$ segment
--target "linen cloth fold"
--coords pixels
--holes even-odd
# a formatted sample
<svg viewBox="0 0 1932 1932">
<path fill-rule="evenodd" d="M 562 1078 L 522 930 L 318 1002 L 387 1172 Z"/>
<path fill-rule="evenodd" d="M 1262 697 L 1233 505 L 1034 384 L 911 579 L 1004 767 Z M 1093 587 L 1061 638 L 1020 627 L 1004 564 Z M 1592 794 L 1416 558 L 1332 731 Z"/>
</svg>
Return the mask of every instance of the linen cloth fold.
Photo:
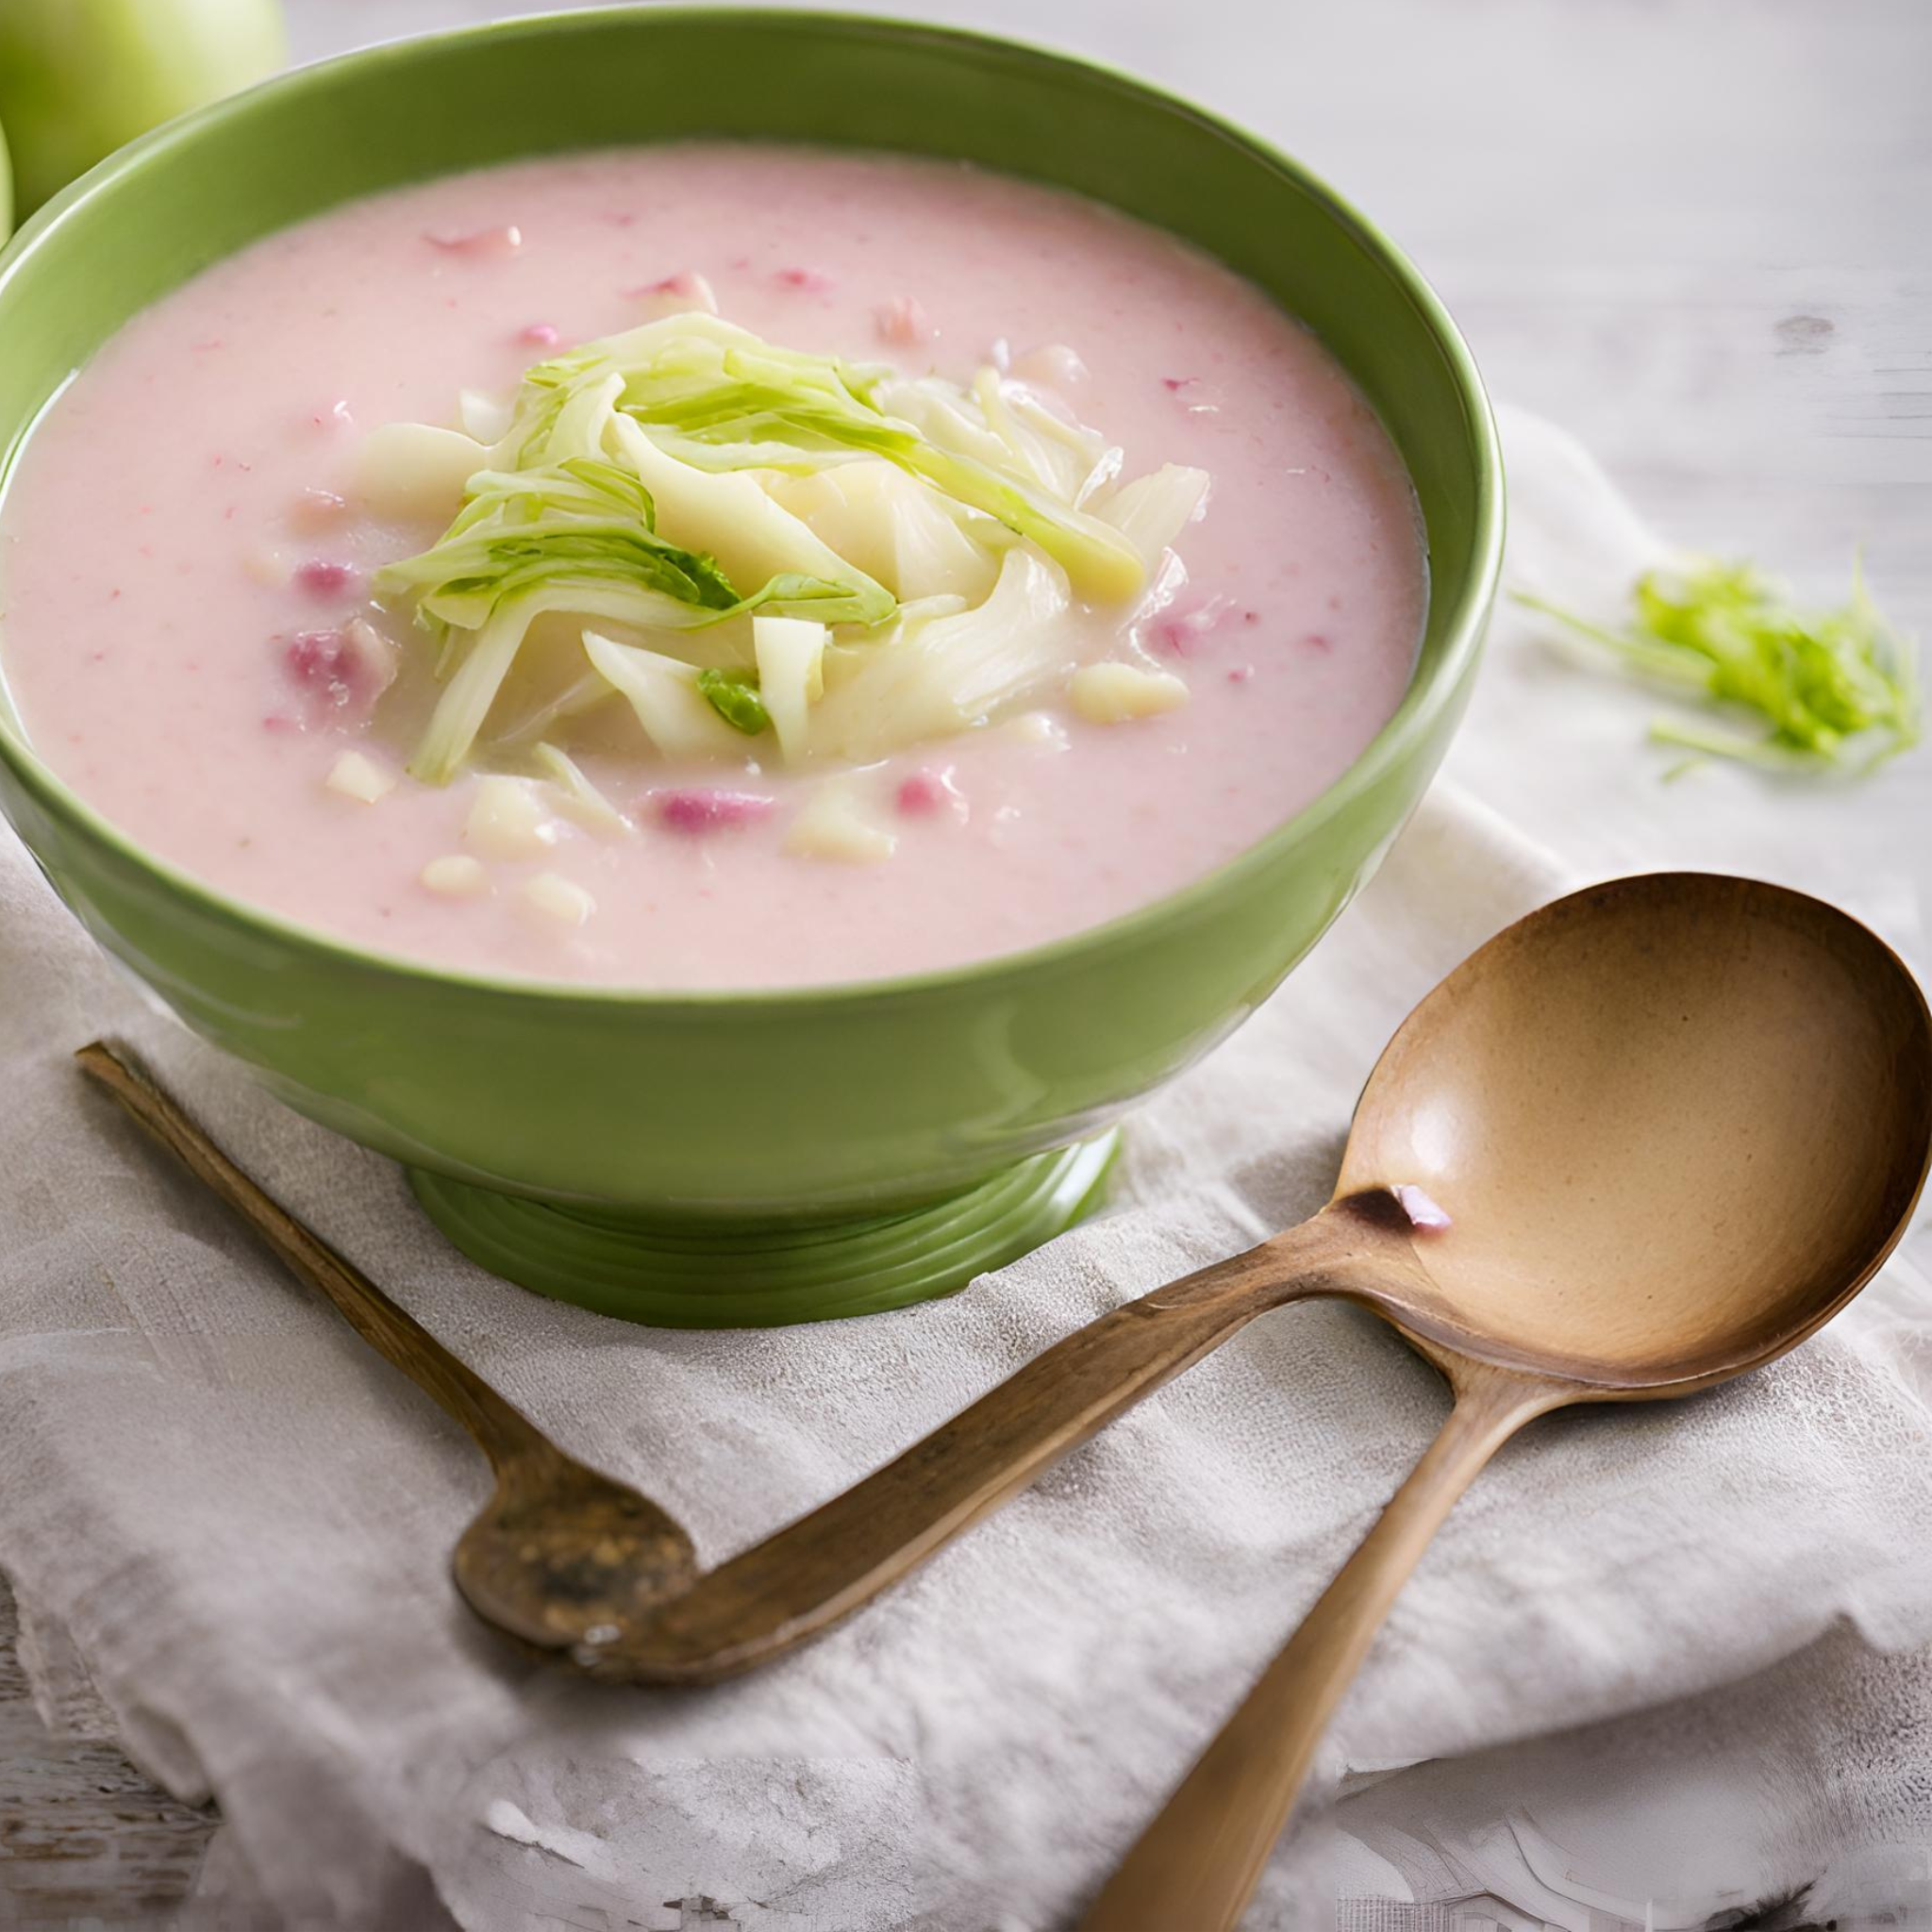
<svg viewBox="0 0 1932 1932">
<path fill-rule="evenodd" d="M 671 1694 L 593 1688 L 525 1662 L 474 1622 L 447 1581 L 448 1550 L 490 1485 L 468 1442 L 78 1079 L 67 1053 L 97 1033 L 120 1033 L 250 1171 L 575 1453 L 661 1500 L 713 1562 L 821 1502 L 1093 1315 L 1310 1213 L 1326 1196 L 1359 1082 L 1403 1013 L 1475 944 L 1570 883 L 1560 865 L 1465 793 L 1440 786 L 1338 927 L 1240 1035 L 1136 1115 L 1112 1211 L 951 1300 L 858 1321 L 776 1331 L 677 1334 L 636 1328 L 530 1296 L 463 1262 L 423 1221 L 393 1167 L 291 1115 L 147 1004 L 96 953 L 9 839 L 0 849 L 0 1545 L 49 1704 L 91 1685 L 134 1757 L 177 1794 L 220 1799 L 228 1887 L 269 1924 L 393 1928 L 729 1924 L 747 1932 L 1041 1932 L 1069 1923 L 1406 1474 L 1447 1409 L 1436 1376 L 1373 1319 L 1342 1305 L 1300 1306 L 1253 1325 L 867 1610 L 792 1658 L 716 1690 Z M 1757 1376 L 1685 1404 L 1550 1418 L 1507 1448 L 1454 1515 L 1399 1604 L 1332 1730 L 1324 1776 L 1480 1750 L 1732 1685 L 1824 1638 L 1894 1652 L 1932 1641 L 1932 1295 L 1897 1265 L 1821 1338 Z M 1248 1923 L 1284 1927 L 1334 1893 L 1320 1821 L 1283 1840 Z M 1514 476 L 1519 520 L 1539 488 L 1534 463 Z M 1559 542 L 1602 535 L 1587 511 Z"/>
</svg>

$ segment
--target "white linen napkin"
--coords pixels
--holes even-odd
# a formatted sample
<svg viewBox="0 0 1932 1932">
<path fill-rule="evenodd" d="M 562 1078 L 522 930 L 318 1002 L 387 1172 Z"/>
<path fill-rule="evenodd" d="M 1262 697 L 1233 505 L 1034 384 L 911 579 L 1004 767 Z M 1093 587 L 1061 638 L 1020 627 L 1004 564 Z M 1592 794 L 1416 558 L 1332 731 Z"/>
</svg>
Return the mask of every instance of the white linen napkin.
<svg viewBox="0 0 1932 1932">
<path fill-rule="evenodd" d="M 167 1084 L 255 1174 L 574 1451 L 659 1498 L 713 1562 L 824 1499 L 1086 1319 L 1308 1213 L 1326 1196 L 1354 1095 L 1387 1034 L 1433 982 L 1491 933 L 1567 884 L 1559 866 L 1468 797 L 1440 788 L 1336 930 L 1236 1040 L 1136 1116 L 1114 1211 L 949 1301 L 854 1322 L 760 1333 L 641 1330 L 526 1295 L 462 1262 L 421 1219 L 393 1167 L 287 1113 L 135 995 L 54 901 L 16 844 L 0 849 L 0 1559 L 20 1593 L 30 1660 L 50 1706 L 91 1687 L 136 1758 L 176 1793 L 220 1799 L 230 1889 L 293 1924 L 370 1928 L 737 1925 L 743 1932 L 1036 1932 L 1068 1924 L 1405 1474 L 1447 1407 L 1435 1375 L 1367 1315 L 1337 1305 L 1291 1308 L 1254 1325 L 868 1610 L 796 1657 L 720 1690 L 673 1695 L 592 1688 L 524 1662 L 471 1620 L 447 1581 L 447 1552 L 489 1484 L 467 1441 L 77 1078 L 67 1052 L 104 1031 L 132 1038 Z M 1325 1776 L 1471 1752 L 1714 1690 L 1840 1631 L 1862 1653 L 1932 1641 L 1932 1295 L 1897 1267 L 1818 1341 L 1746 1382 L 1684 1405 L 1552 1418 L 1510 1446 L 1460 1507 L 1402 1599 L 1333 1730 Z M 1320 1827 L 1283 1841 L 1249 1923 L 1284 1927 L 1334 1883 Z M 1512 481 L 1520 527 L 1541 484 L 1521 463 Z"/>
</svg>

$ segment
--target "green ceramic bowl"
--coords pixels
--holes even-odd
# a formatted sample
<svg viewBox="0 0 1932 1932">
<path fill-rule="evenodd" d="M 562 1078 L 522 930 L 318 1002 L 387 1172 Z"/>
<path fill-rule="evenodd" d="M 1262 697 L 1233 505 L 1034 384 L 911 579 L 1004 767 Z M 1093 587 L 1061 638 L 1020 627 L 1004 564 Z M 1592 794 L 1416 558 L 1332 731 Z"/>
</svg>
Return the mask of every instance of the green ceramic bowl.
<svg viewBox="0 0 1932 1932">
<path fill-rule="evenodd" d="M 1304 812 L 1211 876 L 1135 914 L 1046 947 L 915 978 L 790 991 L 670 995 L 567 988 L 436 970 L 364 951 L 225 898 L 140 849 L 44 769 L 0 702 L 0 804 L 71 908 L 191 1026 L 249 1064 L 292 1108 L 408 1165 L 425 1208 L 466 1252 L 517 1282 L 645 1321 L 725 1325 L 860 1312 L 947 1291 L 1058 1231 L 1093 1195 L 1121 1112 L 1227 1035 L 1312 945 L 1373 869 L 1426 785 L 1464 705 L 1497 577 L 1503 520 L 1499 448 L 1472 358 L 1429 288 L 1379 232 L 1291 161 L 1197 108 L 1101 68 L 994 39 L 868 18 L 658 7 L 520 22 L 375 49 L 291 75 L 163 129 L 107 162 L 37 215 L 0 261 L 0 446 L 13 449 L 67 374 L 137 310 L 218 258 L 344 199 L 457 169 L 568 149 L 710 135 L 818 142 L 958 157 L 1086 192 L 1202 244 L 1311 324 L 1377 408 L 1408 464 L 1426 522 L 1433 599 L 1420 663 L 1399 711 L 1346 774 Z"/>
</svg>

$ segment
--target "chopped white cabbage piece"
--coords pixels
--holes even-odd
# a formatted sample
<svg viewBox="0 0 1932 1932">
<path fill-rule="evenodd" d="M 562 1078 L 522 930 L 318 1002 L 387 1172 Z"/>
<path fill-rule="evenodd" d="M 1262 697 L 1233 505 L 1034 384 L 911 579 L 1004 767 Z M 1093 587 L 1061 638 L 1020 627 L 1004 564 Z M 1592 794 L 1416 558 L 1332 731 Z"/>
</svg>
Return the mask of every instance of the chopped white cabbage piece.
<svg viewBox="0 0 1932 1932">
<path fill-rule="evenodd" d="M 557 842 L 560 828 L 536 783 L 497 774 L 478 778 L 464 827 L 465 841 L 491 858 L 512 860 L 539 857 Z"/>
<path fill-rule="evenodd" d="M 541 741 L 532 748 L 531 757 L 560 793 L 563 811 L 590 831 L 613 835 L 626 834 L 634 829 L 630 823 L 592 782 L 577 763 L 557 746 Z"/>
<path fill-rule="evenodd" d="M 351 750 L 341 754 L 329 772 L 325 782 L 328 790 L 362 803 L 375 804 L 392 791 L 397 783 L 396 774 L 359 751 Z"/>
<path fill-rule="evenodd" d="M 895 465 L 882 459 L 863 459 L 774 480 L 771 493 L 842 558 L 893 592 L 903 602 L 936 594 L 958 594 L 977 602 L 992 586 L 1000 565 L 996 548 L 968 533 L 967 520 L 1006 547 L 1011 537 L 992 519 L 967 512 Z"/>
<path fill-rule="evenodd" d="M 1055 342 L 1037 346 L 1013 358 L 1010 374 L 1019 379 L 1065 393 L 1081 389 L 1090 379 L 1090 373 L 1083 359 L 1067 344 Z"/>
<path fill-rule="evenodd" d="M 714 709 L 698 689 L 698 667 L 647 648 L 621 643 L 587 629 L 582 640 L 591 665 L 625 698 L 650 740 L 666 758 L 744 758 L 749 741 Z"/>
<path fill-rule="evenodd" d="M 1137 549 L 1151 569 L 1158 565 L 1161 557 L 1204 506 L 1209 483 L 1208 474 L 1202 470 L 1171 464 L 1133 481 L 1090 506 L 1090 513 L 1118 529 Z"/>
<path fill-rule="evenodd" d="M 440 896 L 455 898 L 473 898 L 481 896 L 489 891 L 489 874 L 484 865 L 474 857 L 459 854 L 441 857 L 428 862 L 420 874 L 421 882 L 426 890 Z"/>
<path fill-rule="evenodd" d="M 735 583 L 758 584 L 785 575 L 853 584 L 877 592 L 886 610 L 893 602 L 875 582 L 864 577 L 767 491 L 759 473 L 702 471 L 662 451 L 630 416 L 608 415 L 609 432 L 625 460 L 654 499 L 659 535 L 691 550 L 711 556 Z M 621 393 L 622 377 L 612 379 Z"/>
<path fill-rule="evenodd" d="M 1072 679 L 1071 699 L 1076 712 L 1091 722 L 1108 724 L 1128 722 L 1177 709 L 1189 701 L 1189 689 L 1181 678 L 1170 674 L 1110 661 L 1083 666 Z"/>
<path fill-rule="evenodd" d="M 1027 546 L 1008 552 L 994 592 L 978 608 L 919 623 L 904 617 L 892 635 L 853 653 L 858 667 L 831 686 L 812 719 L 812 751 L 865 763 L 905 745 L 974 726 L 1066 676 L 1074 664 L 1074 643 L 1065 622 L 1071 600 L 1065 574 Z"/>
<path fill-rule="evenodd" d="M 409 762 L 411 774 L 428 783 L 446 783 L 459 769 L 483 725 L 533 624 L 545 613 L 568 609 L 571 614 L 628 621 L 639 608 L 634 594 L 599 585 L 549 585 L 500 603 L 481 628 L 470 633 L 451 632 L 445 650 L 461 635 L 470 639 L 446 680 L 428 726 Z M 674 610 L 679 608 L 666 598 L 663 602 Z"/>
<path fill-rule="evenodd" d="M 809 708 L 824 694 L 824 656 L 829 634 L 827 626 L 811 619 L 755 616 L 752 625 L 760 698 L 786 758 L 794 762 L 808 756 L 809 741 Z"/>
<path fill-rule="evenodd" d="M 396 423 L 373 429 L 359 447 L 353 485 L 357 497 L 378 516 L 426 520 L 452 516 L 461 500 L 468 478 L 488 467 L 490 452 L 483 443 L 458 431 L 416 423 Z"/>
<path fill-rule="evenodd" d="M 1066 748 L 1070 741 L 1066 729 L 1051 713 L 1034 710 L 1023 713 L 1009 721 L 1005 729 L 1019 742 L 1041 748 L 1058 750 Z"/>
<path fill-rule="evenodd" d="M 536 911 L 547 918 L 571 926 L 582 926 L 596 910 L 594 896 L 583 887 L 555 873 L 546 871 L 526 881 L 521 890 L 524 901 Z"/>
<path fill-rule="evenodd" d="M 989 426 L 1009 451 L 1012 458 L 1052 495 L 1067 505 L 1074 504 L 1107 452 L 1103 438 L 1048 406 L 1038 393 L 1020 381 L 1004 380 L 996 370 L 983 366 L 975 376 L 973 393 Z"/>
<path fill-rule="evenodd" d="M 834 779 L 819 785 L 788 827 L 784 849 L 795 855 L 848 864 L 875 864 L 890 859 L 896 848 L 897 839 L 877 820 L 850 780 Z"/>
<path fill-rule="evenodd" d="M 481 444 L 493 446 L 507 434 L 514 414 L 514 400 L 494 398 L 474 391 L 464 390 L 459 392 L 458 413 L 460 425 L 464 433 Z"/>
</svg>

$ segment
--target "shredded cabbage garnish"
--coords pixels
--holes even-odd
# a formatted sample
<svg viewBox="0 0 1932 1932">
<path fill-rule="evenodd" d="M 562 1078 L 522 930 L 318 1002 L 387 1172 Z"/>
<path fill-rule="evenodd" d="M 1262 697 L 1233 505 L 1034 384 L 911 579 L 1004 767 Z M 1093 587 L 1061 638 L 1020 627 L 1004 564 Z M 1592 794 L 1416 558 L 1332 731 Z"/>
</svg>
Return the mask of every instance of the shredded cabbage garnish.
<svg viewBox="0 0 1932 1932">
<path fill-rule="evenodd" d="M 1644 574 L 1633 588 L 1629 617 L 1622 629 L 1596 624 L 1537 596 L 1518 592 L 1519 602 L 1551 616 L 1649 682 L 1761 716 L 1770 728 L 1757 735 L 1666 716 L 1652 723 L 1652 740 L 1703 756 L 1723 757 L 1780 770 L 1868 772 L 1918 742 L 1923 724 L 1912 645 L 1878 611 L 1856 565 L 1851 598 L 1836 609 L 1804 608 L 1786 587 L 1747 564 L 1707 559 Z"/>
<path fill-rule="evenodd" d="M 1130 606 L 1206 496 L 1206 475 L 1174 465 L 1121 486 L 1121 452 L 1036 391 L 986 367 L 969 387 L 780 348 L 708 312 L 678 313 L 537 363 L 507 405 L 465 392 L 459 417 L 480 458 L 454 520 L 434 545 L 376 574 L 377 595 L 408 605 L 439 643 L 441 691 L 408 768 L 425 782 L 448 782 L 493 725 L 496 743 L 526 742 L 622 695 L 662 756 L 743 759 L 758 741 L 791 760 L 860 757 L 980 723 L 1075 669 L 1079 657 L 1066 621 L 1074 600 Z M 464 436 L 415 425 L 377 430 L 408 473 L 396 503 L 432 504 Z M 518 673 L 514 724 L 491 716 L 541 617 L 536 674 Z M 584 657 L 557 676 L 558 619 L 575 622 Z"/>
</svg>

